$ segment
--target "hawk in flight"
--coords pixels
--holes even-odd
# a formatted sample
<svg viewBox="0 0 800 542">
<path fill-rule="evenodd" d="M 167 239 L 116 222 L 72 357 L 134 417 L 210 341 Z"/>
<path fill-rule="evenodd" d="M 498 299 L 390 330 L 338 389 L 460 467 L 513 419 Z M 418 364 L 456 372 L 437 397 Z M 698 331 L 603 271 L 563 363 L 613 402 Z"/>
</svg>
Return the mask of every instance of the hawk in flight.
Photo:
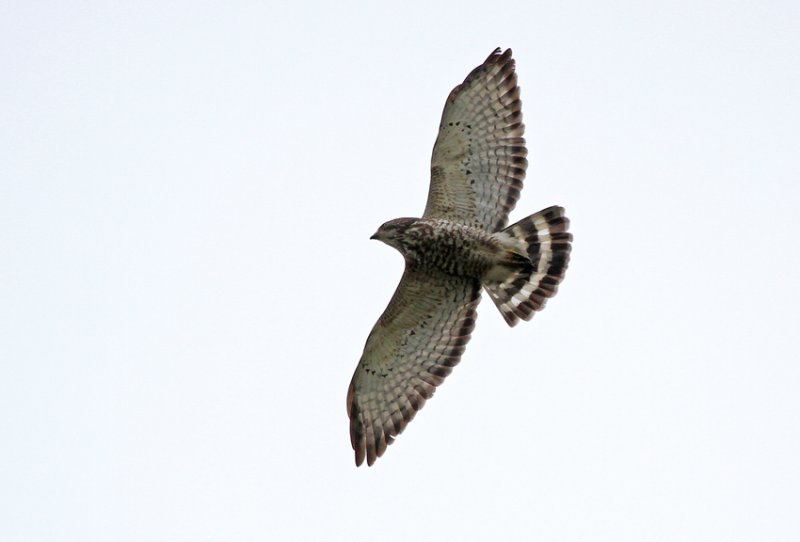
<svg viewBox="0 0 800 542">
<path fill-rule="evenodd" d="M 348 390 L 347 405 L 356 464 L 373 464 L 419 411 L 459 361 L 474 327 L 482 287 L 512 327 L 520 319 L 529 320 L 556 292 L 568 265 L 572 237 L 562 207 L 549 207 L 507 227 L 508 215 L 519 198 L 527 165 L 520 96 L 512 51 L 497 49 L 452 90 L 446 102 L 432 155 L 430 187 L 426 207 L 421 218 L 400 218 L 384 223 L 372 237 L 397 249 L 405 258 L 405 271 L 393 297 L 371 331 Z"/>
</svg>

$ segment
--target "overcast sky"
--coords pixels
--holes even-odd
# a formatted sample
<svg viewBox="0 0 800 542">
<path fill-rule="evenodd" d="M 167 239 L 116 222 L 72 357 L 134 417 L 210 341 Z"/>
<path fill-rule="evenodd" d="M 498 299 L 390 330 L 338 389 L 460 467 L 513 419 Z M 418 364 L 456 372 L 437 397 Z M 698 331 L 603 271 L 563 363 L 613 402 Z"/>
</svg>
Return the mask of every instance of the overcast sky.
<svg viewBox="0 0 800 542">
<path fill-rule="evenodd" d="M 2 2 L 0 8 L 0 539 L 6 542 L 62 541 L 467 540 L 620 541 L 787 541 L 800 539 L 800 286 L 800 160 L 800 5 L 796 2 L 487 2 L 267 2 L 157 2 Z M 345 408 L 346 390 L 367 336 L 402 274 L 402 257 L 369 237 L 386 219 L 421 214 L 426 200 L 430 154 L 445 96 L 497 46 L 512 47 L 517 61 L 530 163 L 526 185 L 511 221 L 553 204 L 563 205 L 572 221 L 574 255 L 560 292 L 534 320 L 510 329 L 487 298 L 463 360 L 416 419 L 371 469 L 354 467 Z"/>
</svg>

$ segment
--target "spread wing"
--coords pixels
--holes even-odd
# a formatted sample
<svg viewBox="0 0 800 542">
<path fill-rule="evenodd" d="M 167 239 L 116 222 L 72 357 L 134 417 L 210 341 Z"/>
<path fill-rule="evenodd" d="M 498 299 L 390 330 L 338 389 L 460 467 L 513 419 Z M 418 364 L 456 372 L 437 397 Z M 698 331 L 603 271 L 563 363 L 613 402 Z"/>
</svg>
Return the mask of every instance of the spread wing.
<svg viewBox="0 0 800 542">
<path fill-rule="evenodd" d="M 366 456 L 368 465 L 372 465 L 376 459 L 413 418 L 459 361 L 471 334 L 476 317 L 475 309 L 480 299 L 480 284 L 477 280 L 441 274 L 425 273 L 406 267 L 403 277 L 388 306 L 372 330 L 348 390 L 347 407 L 350 423 L 351 442 L 355 452 L 356 465 L 360 465 Z"/>
<path fill-rule="evenodd" d="M 424 218 L 442 218 L 496 232 L 506 226 L 509 212 L 513 209 L 520 195 L 527 165 L 523 125 L 515 65 L 510 48 L 502 53 L 497 48 L 483 64 L 472 71 L 461 85 L 454 88 L 447 99 L 432 156 L 430 188 Z"/>
</svg>

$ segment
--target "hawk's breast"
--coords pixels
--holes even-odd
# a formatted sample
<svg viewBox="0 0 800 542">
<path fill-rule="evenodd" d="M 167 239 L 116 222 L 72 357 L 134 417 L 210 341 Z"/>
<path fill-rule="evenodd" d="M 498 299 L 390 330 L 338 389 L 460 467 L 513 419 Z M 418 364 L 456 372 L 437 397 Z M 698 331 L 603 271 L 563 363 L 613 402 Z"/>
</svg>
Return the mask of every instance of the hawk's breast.
<svg viewBox="0 0 800 542">
<path fill-rule="evenodd" d="M 420 219 L 406 230 L 405 237 L 406 258 L 409 263 L 419 269 L 443 272 L 450 275 L 480 278 L 496 261 L 501 251 L 501 247 L 491 234 L 484 230 L 441 219 Z"/>
</svg>

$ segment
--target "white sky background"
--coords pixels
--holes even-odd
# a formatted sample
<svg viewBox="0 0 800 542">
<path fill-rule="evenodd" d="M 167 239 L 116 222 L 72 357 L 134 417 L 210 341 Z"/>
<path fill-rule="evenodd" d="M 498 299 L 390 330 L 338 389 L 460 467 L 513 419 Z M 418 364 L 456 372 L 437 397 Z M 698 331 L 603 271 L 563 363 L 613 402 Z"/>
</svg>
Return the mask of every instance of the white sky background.
<svg viewBox="0 0 800 542">
<path fill-rule="evenodd" d="M 798 354 L 800 155 L 800 8 L 796 2 L 649 2 L 551 2 L 356 4 L 137 2 L 133 8 L 104 3 L 4 2 L 0 9 L 0 540 L 17 541 L 371 540 L 722 541 L 800 540 L 800 358 Z M 496 45 L 515 49 L 531 165 L 513 221 L 554 203 L 566 206 L 575 237 L 572 263 L 559 294 L 535 320 L 510 330 L 487 298 L 463 362 L 373 469 L 354 468 L 345 409 L 346 389 L 370 329 L 389 299 L 403 269 L 400 255 L 368 238 L 384 220 L 421 213 L 427 191 L 430 154 L 445 97 Z"/>
</svg>

